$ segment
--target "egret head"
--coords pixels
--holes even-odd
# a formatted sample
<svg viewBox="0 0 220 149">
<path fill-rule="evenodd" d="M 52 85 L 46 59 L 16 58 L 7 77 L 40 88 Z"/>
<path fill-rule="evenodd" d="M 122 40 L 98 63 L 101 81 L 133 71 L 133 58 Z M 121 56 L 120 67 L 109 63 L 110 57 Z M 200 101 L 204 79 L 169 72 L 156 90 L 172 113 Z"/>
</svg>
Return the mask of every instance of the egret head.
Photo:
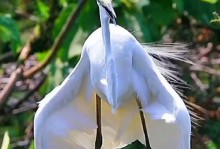
<svg viewBox="0 0 220 149">
<path fill-rule="evenodd" d="M 110 21 L 111 19 L 113 23 L 116 24 L 116 15 L 114 10 L 112 6 L 112 0 L 97 0 L 97 3 L 99 7 L 100 11 L 102 11 L 105 16 L 106 17 L 110 18 Z"/>
</svg>

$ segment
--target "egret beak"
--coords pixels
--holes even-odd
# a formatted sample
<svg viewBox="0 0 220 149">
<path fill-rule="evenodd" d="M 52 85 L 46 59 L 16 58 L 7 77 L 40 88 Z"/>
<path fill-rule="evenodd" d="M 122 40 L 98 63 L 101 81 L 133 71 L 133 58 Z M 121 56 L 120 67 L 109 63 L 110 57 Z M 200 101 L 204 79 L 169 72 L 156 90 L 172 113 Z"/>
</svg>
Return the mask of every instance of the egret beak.
<svg viewBox="0 0 220 149">
<path fill-rule="evenodd" d="M 114 24 L 116 25 L 116 17 L 117 19 L 116 14 L 112 6 L 112 4 L 108 4 L 110 5 L 102 5 L 102 6 L 105 10 Z"/>
</svg>

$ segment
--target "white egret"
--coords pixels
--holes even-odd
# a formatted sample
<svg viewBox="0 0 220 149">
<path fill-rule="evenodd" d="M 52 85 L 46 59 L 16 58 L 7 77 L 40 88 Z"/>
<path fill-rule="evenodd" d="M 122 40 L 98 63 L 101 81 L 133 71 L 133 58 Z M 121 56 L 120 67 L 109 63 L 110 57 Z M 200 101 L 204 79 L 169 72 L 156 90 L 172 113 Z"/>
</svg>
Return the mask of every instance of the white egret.
<svg viewBox="0 0 220 149">
<path fill-rule="evenodd" d="M 101 114 L 101 125 L 103 140 L 102 149 L 109 149 L 122 147 L 138 139 L 145 144 L 145 139 L 142 128 L 142 122 L 139 115 L 139 109 L 141 106 L 144 114 L 147 127 L 150 144 L 153 149 L 190 149 L 191 122 L 188 110 L 180 97 L 167 81 L 162 74 L 169 74 L 169 70 L 165 69 L 161 72 L 153 59 L 148 52 L 160 55 L 166 54 L 178 59 L 175 54 L 157 51 L 156 52 L 144 49 L 142 45 L 125 29 L 115 24 L 109 24 L 110 19 L 114 20 L 116 17 L 110 0 L 98 0 L 101 23 L 101 28 L 96 30 L 90 35 L 84 44 L 81 57 L 76 67 L 68 76 L 61 85 L 57 87 L 42 100 L 36 113 L 34 124 L 35 128 L 34 132 L 36 149 L 91 149 L 95 147 L 97 125 L 100 121 L 96 121 L 96 93 L 100 97 L 102 102 Z M 141 102 L 138 108 L 136 98 Z"/>
</svg>

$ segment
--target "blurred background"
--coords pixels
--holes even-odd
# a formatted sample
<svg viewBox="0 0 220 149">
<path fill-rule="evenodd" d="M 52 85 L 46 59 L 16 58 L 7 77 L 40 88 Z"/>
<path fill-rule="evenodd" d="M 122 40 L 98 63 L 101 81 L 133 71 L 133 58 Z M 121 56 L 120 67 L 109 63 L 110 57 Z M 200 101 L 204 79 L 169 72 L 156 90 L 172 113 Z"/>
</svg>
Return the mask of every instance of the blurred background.
<svg viewBox="0 0 220 149">
<path fill-rule="evenodd" d="M 39 101 L 56 86 L 59 85 L 78 62 L 83 44 L 88 36 L 96 29 L 100 27 L 98 7 L 95 0 L 0 0 L 0 143 L 1 149 L 34 149 L 33 144 L 33 119 L 37 106 L 36 102 Z M 220 148 L 220 16 L 220 0 L 214 0 L 114 0 L 114 6 L 117 16 L 117 23 L 129 31 L 142 43 L 152 43 L 156 42 L 165 43 L 173 43 L 171 42 L 185 43 L 190 52 L 189 58 L 198 65 L 189 65 L 182 63 L 178 63 L 180 73 L 180 77 L 188 83 L 190 88 L 183 89 L 184 94 L 190 102 L 194 103 L 194 109 L 203 120 L 198 121 L 192 133 L 192 149 L 216 149 Z M 137 141 L 126 147 L 129 149 L 140 149 L 144 147 Z"/>
</svg>

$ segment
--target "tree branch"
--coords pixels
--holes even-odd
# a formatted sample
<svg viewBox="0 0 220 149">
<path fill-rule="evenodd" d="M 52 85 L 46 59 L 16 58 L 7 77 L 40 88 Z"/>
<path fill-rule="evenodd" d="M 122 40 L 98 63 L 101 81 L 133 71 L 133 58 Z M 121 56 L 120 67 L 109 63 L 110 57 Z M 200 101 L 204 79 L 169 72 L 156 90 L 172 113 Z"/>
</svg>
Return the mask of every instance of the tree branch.
<svg viewBox="0 0 220 149">
<path fill-rule="evenodd" d="M 17 82 L 17 80 L 21 77 L 22 73 L 22 69 L 21 68 L 17 68 L 12 74 L 9 80 L 8 84 L 6 84 L 6 85 L 3 89 L 0 94 L 0 108 L 5 101 L 10 95 L 11 94 L 16 82 Z"/>
<path fill-rule="evenodd" d="M 214 75 L 218 77 L 219 75 L 220 77 L 220 71 L 214 69 L 206 66 L 195 65 L 197 66 L 191 66 L 190 69 L 192 71 L 203 71 L 212 75 Z"/>
<path fill-rule="evenodd" d="M 39 63 L 30 69 L 24 72 L 23 76 L 25 77 L 23 78 L 29 78 L 36 74 L 38 72 L 45 68 L 52 60 L 56 55 L 65 38 L 64 38 L 68 33 L 69 31 L 72 27 L 76 21 L 82 9 L 85 5 L 87 1 L 88 0 L 81 0 L 77 8 L 72 14 L 69 18 L 59 34 L 51 48 L 51 49 L 47 57 L 43 62 Z"/>
<path fill-rule="evenodd" d="M 9 80 L 9 82 L 3 89 L 0 94 L 0 108 L 2 105 L 5 101 L 10 95 L 14 87 L 16 82 L 22 77 L 25 78 L 30 78 L 43 69 L 47 66 L 56 55 L 56 54 L 62 43 L 65 37 L 69 31 L 70 29 L 76 21 L 76 20 L 85 4 L 86 4 L 87 0 L 81 0 L 77 8 L 72 14 L 69 18 L 66 24 L 62 29 L 51 48 L 50 52 L 45 60 L 41 63 L 39 63 L 30 69 L 24 72 L 23 73 L 21 67 L 18 67 L 12 74 Z M 22 60 L 25 60 L 29 54 L 28 54 L 30 51 L 30 44 L 25 44 L 27 45 L 23 48 L 21 53 L 19 57 L 21 61 Z"/>
<path fill-rule="evenodd" d="M 26 111 L 24 110 L 22 109 L 29 109 L 33 108 L 35 106 L 31 105 L 28 105 L 24 107 L 19 108 L 21 104 L 22 104 L 30 98 L 28 97 L 30 97 L 37 91 L 38 91 L 41 86 L 42 86 L 46 79 L 46 75 L 44 73 L 43 77 L 40 78 L 40 79 L 33 89 L 31 90 L 21 99 L 13 106 L 12 107 L 11 109 L 10 107 L 10 112 L 11 110 L 13 114 L 16 114 L 21 112 L 22 111 Z M 30 106 L 31 108 L 29 108 Z"/>
<path fill-rule="evenodd" d="M 203 93 L 205 91 L 208 89 L 208 85 L 203 84 L 201 80 L 200 80 L 196 74 L 197 73 L 192 72 L 190 75 L 192 79 L 193 79 L 195 83 Z"/>
<path fill-rule="evenodd" d="M 21 63 L 19 62 L 26 60 L 31 49 L 30 50 L 30 45 L 28 42 L 22 49 L 20 55 L 19 54 L 19 59 L 17 63 L 18 67 L 11 75 L 9 79 L 9 82 L 5 85 L 3 89 L 0 93 L 0 108 L 5 101 L 10 95 L 11 94 L 16 82 L 21 78 L 23 71 L 22 67 L 20 65 Z"/>
</svg>

